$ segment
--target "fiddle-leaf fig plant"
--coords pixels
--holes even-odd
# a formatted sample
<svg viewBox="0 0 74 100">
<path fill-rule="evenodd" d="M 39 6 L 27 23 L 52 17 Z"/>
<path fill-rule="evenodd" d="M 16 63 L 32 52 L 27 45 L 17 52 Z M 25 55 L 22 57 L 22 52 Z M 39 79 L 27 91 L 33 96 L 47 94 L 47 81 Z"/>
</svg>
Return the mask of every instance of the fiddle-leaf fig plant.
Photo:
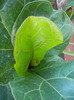
<svg viewBox="0 0 74 100">
<path fill-rule="evenodd" d="M 0 99 L 3 100 L 73 100 L 74 98 L 74 60 L 71 61 L 67 63 L 60 57 L 58 55 L 62 53 L 69 43 L 70 40 L 73 32 L 73 27 L 70 19 L 67 15 L 63 10 L 54 10 L 49 0 L 2 0 L 4 1 L 0 1 Z"/>
</svg>

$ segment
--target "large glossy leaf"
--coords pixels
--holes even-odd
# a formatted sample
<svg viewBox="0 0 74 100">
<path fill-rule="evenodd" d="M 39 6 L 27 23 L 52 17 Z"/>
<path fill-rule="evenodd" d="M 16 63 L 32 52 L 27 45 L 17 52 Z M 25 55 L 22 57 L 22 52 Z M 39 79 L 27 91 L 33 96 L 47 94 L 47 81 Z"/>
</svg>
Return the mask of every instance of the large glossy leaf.
<svg viewBox="0 0 74 100">
<path fill-rule="evenodd" d="M 14 55 L 16 62 L 15 66 L 14 66 L 16 70 L 19 75 L 23 75 L 27 69 L 31 61 L 31 66 L 37 66 L 44 57 L 47 51 L 53 47 L 57 45 L 62 43 L 63 41 L 63 36 L 61 31 L 52 21 L 47 18 L 43 17 L 39 17 L 29 16 L 23 23 L 19 29 L 16 34 L 15 40 Z"/>
<path fill-rule="evenodd" d="M 20 77 L 16 75 L 15 76 L 15 80 L 10 83 L 10 87 L 12 88 L 12 92 L 16 100 L 73 100 L 74 98 L 74 60 L 70 62 L 66 63 L 64 63 L 64 62 L 61 58 L 57 57 L 53 59 L 50 60 L 50 57 L 46 57 L 36 69 L 31 70 L 31 72 L 27 72 L 25 76 L 26 77 Z"/>
<path fill-rule="evenodd" d="M 14 100 L 14 99 L 11 93 L 11 89 L 10 89 L 9 85 L 5 85 L 7 86 L 0 86 L 0 100 Z"/>
<path fill-rule="evenodd" d="M 64 40 L 64 42 L 62 44 L 55 47 L 50 50 L 50 56 L 58 55 L 59 54 L 65 49 L 69 42 L 71 38 L 73 31 L 73 29 L 72 24 L 70 20 L 64 11 L 60 10 L 54 10 L 53 12 L 51 4 L 48 2 L 43 1 L 39 1 L 37 2 L 33 2 L 29 3 L 23 7 L 23 8 L 20 14 L 15 22 L 14 27 L 13 25 L 12 37 L 11 35 L 13 45 L 14 45 L 15 39 L 15 35 L 18 29 L 22 23 L 28 16 L 33 16 L 31 15 L 36 16 L 44 16 L 52 20 L 61 30 L 63 34 Z"/>
<path fill-rule="evenodd" d="M 11 38 L 9 34 L 2 23 L 0 21 L 0 84 L 5 84 L 9 82 L 9 81 L 13 79 L 14 68 L 13 67 L 14 63 L 13 52 L 13 48 L 11 42 Z"/>
</svg>

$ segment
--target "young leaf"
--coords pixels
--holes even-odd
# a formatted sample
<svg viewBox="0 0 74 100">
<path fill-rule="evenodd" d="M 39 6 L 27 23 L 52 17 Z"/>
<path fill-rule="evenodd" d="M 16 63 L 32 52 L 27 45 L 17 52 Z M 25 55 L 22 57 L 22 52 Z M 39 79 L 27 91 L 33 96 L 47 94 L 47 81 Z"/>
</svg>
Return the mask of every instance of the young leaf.
<svg viewBox="0 0 74 100">
<path fill-rule="evenodd" d="M 31 66 L 37 66 L 43 58 L 46 52 L 53 47 L 63 42 L 63 36 L 61 31 L 52 21 L 47 18 L 43 17 L 39 17 L 29 16 L 23 23 L 21 26 L 18 30 L 16 34 L 15 41 L 14 51 L 14 55 L 16 62 L 15 66 L 14 66 L 16 70 L 16 72 L 20 75 L 24 75 L 24 73 L 27 69 L 31 61 Z"/>
<path fill-rule="evenodd" d="M 42 62 L 44 62 L 42 66 L 42 63 L 38 66 L 38 69 L 34 70 L 34 72 L 31 71 L 31 74 L 30 72 L 26 73 L 26 76 L 24 77 L 20 77 L 16 75 L 15 76 L 15 80 L 11 82 L 10 81 L 10 86 L 12 90 L 14 96 L 16 100 L 31 100 L 29 99 L 36 100 L 73 100 L 74 98 L 74 60 L 71 61 L 67 63 L 64 62 L 60 57 L 56 57 L 50 60 L 47 56 L 47 60 L 45 57 L 44 60 Z M 48 63 L 47 61 L 48 58 Z"/>
<path fill-rule="evenodd" d="M 48 50 L 50 51 L 50 57 L 55 56 L 53 55 L 58 55 L 62 52 L 64 51 L 64 50 L 67 46 L 68 45 L 72 35 L 73 31 L 73 27 L 71 21 L 67 15 L 63 10 L 53 10 L 53 9 L 50 2 L 44 1 L 35 1 L 37 2 L 32 2 L 25 5 L 22 10 L 14 24 L 12 31 L 12 35 L 11 37 L 13 46 L 14 46 L 15 40 L 15 36 L 18 29 L 25 19 L 29 16 L 41 16 L 46 17 L 53 21 L 61 30 L 62 31 L 64 40 L 63 43 L 57 46 L 52 48 L 53 49 Z"/>
</svg>

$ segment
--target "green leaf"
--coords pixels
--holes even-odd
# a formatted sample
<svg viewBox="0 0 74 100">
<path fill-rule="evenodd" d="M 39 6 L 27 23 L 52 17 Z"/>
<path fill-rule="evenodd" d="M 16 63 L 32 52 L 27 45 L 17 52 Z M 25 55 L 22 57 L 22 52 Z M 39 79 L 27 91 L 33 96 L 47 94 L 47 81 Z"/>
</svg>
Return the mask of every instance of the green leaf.
<svg viewBox="0 0 74 100">
<path fill-rule="evenodd" d="M 69 55 L 74 56 L 74 52 L 70 51 L 65 51 L 62 53 Z"/>
<path fill-rule="evenodd" d="M 13 25 L 21 10 L 24 4 L 24 0 L 8 0 L 1 10 L 0 13 L 1 13 L 1 17 L 2 21 L 9 32 L 11 34 L 12 29 Z"/>
<path fill-rule="evenodd" d="M 10 89 L 9 85 L 5 85 L 7 86 L 0 86 L 0 100 L 14 100 L 14 99 L 11 93 L 11 89 Z"/>
<path fill-rule="evenodd" d="M 0 84 L 6 84 L 11 80 L 13 79 L 14 67 L 13 69 L 14 61 L 13 52 L 13 48 L 11 42 L 11 38 L 9 34 L 2 23 L 0 21 Z"/>
<path fill-rule="evenodd" d="M 23 76 L 28 67 L 31 61 L 31 66 L 37 66 L 44 57 L 46 52 L 53 47 L 63 42 L 63 36 L 61 31 L 52 21 L 47 18 L 43 17 L 39 17 L 29 16 L 23 23 L 19 29 L 16 34 L 15 42 L 14 53 L 14 57 L 16 61 L 16 63 L 14 67 L 15 67 L 17 73 L 22 76 L 22 74 Z"/>
<path fill-rule="evenodd" d="M 50 50 L 50 56 L 58 55 L 62 52 L 64 51 L 64 50 L 67 46 L 68 45 L 72 35 L 73 31 L 72 23 L 71 22 L 69 18 L 65 12 L 61 10 L 55 10 L 53 11 L 52 7 L 50 3 L 51 2 L 39 1 L 35 1 L 37 2 L 33 2 L 29 3 L 23 7 L 23 8 L 16 21 L 15 22 L 15 23 L 13 27 L 12 34 L 11 39 L 12 37 L 12 43 L 14 46 L 15 40 L 15 35 L 18 29 L 23 22 L 28 16 L 33 16 L 31 15 L 36 16 L 41 16 L 46 17 L 52 20 L 61 30 L 63 34 L 64 40 L 65 41 L 61 44 L 55 47 Z"/>
<path fill-rule="evenodd" d="M 74 0 L 69 0 L 66 4 L 66 6 L 62 9 L 66 11 L 67 9 L 73 6 L 74 6 Z"/>
<path fill-rule="evenodd" d="M 43 59 L 43 60 L 40 64 L 35 70 L 33 68 L 33 72 L 31 69 L 31 72 L 27 72 L 25 76 L 26 77 L 20 77 L 16 75 L 15 76 L 15 80 L 11 82 L 10 81 L 10 86 L 12 89 L 13 94 L 16 100 L 61 100 L 59 99 L 64 100 L 70 100 L 74 99 L 74 60 L 70 61 L 72 62 L 65 63 L 61 58 L 57 57 L 54 58 L 50 60 L 49 58 L 51 57 L 47 57 Z M 42 64 L 43 62 L 43 66 Z"/>
</svg>

